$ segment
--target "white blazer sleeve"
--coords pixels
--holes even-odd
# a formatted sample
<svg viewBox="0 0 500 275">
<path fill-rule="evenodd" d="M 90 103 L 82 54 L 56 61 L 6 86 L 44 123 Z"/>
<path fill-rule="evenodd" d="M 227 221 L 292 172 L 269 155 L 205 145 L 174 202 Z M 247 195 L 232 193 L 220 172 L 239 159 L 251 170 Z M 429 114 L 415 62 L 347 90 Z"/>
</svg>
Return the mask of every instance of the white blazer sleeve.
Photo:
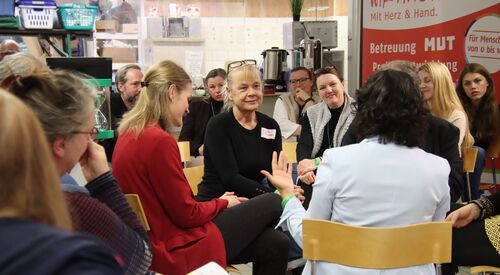
<svg viewBox="0 0 500 275">
<path fill-rule="evenodd" d="M 276 101 L 274 110 L 273 117 L 276 120 L 280 127 L 281 133 L 284 139 L 286 139 L 290 137 L 293 133 L 300 125 L 289 120 L 288 115 L 286 108 L 282 99 L 278 98 Z"/>
<path fill-rule="evenodd" d="M 332 179 L 336 179 L 333 173 L 332 156 L 331 152 L 325 152 L 322 161 L 319 166 L 317 172 L 310 204 L 305 218 L 314 219 L 331 220 L 334 195 L 333 188 Z"/>
</svg>

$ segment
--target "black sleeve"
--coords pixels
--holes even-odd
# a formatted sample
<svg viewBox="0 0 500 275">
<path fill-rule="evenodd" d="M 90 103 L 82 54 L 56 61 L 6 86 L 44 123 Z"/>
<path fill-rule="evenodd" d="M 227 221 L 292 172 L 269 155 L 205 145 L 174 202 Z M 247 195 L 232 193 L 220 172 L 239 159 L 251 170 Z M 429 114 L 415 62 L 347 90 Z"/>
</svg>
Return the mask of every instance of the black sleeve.
<svg viewBox="0 0 500 275">
<path fill-rule="evenodd" d="M 310 125 L 309 120 L 306 113 L 301 117 L 300 122 L 301 127 L 302 127 L 300 135 L 298 138 L 298 142 L 296 151 L 297 155 L 297 161 L 299 162 L 304 159 L 310 159 L 313 147 L 313 142 L 312 133 Z"/>
<path fill-rule="evenodd" d="M 202 145 L 196 140 L 195 136 L 196 126 L 195 128 L 196 115 L 198 112 L 197 108 L 201 107 L 196 105 L 194 101 L 190 103 L 189 109 L 190 111 L 184 119 L 181 131 L 179 137 L 179 141 L 190 141 L 190 155 L 197 157 L 199 155 L 198 148 Z"/>
<path fill-rule="evenodd" d="M 497 215 L 500 214 L 500 192 L 496 192 L 495 194 L 491 195 L 490 196 L 485 198 L 486 199 L 491 202 L 492 206 L 493 204 L 493 209 L 492 213 L 489 214 L 493 215 Z"/>
<path fill-rule="evenodd" d="M 439 142 L 441 146 L 439 156 L 445 158 L 449 163 L 451 169 L 449 177 L 450 196 L 452 202 L 456 202 L 461 196 L 464 185 L 463 182 L 463 162 L 460 156 L 458 148 L 459 130 L 458 128 L 451 124 L 443 126 L 443 134 L 438 136 L 441 140 Z"/>
<path fill-rule="evenodd" d="M 345 134 L 342 140 L 341 145 L 342 146 L 344 146 L 358 143 L 357 138 L 358 127 L 358 123 L 356 117 L 358 116 L 356 116 L 353 120 Z"/>
<path fill-rule="evenodd" d="M 144 240 L 148 240 L 148 236 L 139 219 L 128 203 L 122 191 L 110 171 L 108 171 L 87 183 L 86 187 L 90 193 L 92 197 L 97 199 L 118 215 L 121 220 L 128 226 L 140 235 Z"/>
<path fill-rule="evenodd" d="M 279 154 L 282 150 L 282 137 L 280 128 L 278 123 L 272 118 L 269 119 L 272 119 L 274 126 L 276 130 L 276 135 L 275 139 L 274 148 L 273 150 L 277 152 Z"/>
<path fill-rule="evenodd" d="M 238 150 L 232 147 L 230 137 L 234 132 L 234 127 L 225 123 L 220 119 L 211 119 L 208 124 L 205 137 L 205 148 L 210 157 L 210 159 L 223 185 L 227 187 L 227 190 L 231 190 L 240 196 L 251 198 L 266 192 L 272 192 L 273 190 L 265 187 L 260 183 L 243 176 L 240 174 L 235 156 Z M 278 135 L 278 130 L 276 134 Z"/>
</svg>

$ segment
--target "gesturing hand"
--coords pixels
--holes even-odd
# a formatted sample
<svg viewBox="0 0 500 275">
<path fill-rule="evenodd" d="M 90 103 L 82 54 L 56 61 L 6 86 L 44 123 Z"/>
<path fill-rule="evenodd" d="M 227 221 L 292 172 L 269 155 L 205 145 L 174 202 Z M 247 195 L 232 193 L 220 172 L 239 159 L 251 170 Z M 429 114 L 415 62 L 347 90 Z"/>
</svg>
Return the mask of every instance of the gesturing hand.
<svg viewBox="0 0 500 275">
<path fill-rule="evenodd" d="M 294 195 L 294 186 L 293 181 L 291 175 L 291 165 L 289 165 L 285 152 L 281 151 L 278 159 L 277 152 L 273 152 L 272 163 L 272 175 L 267 171 L 262 170 L 261 172 L 268 180 L 272 184 L 277 188 L 281 196 L 284 197 L 291 195 Z"/>
</svg>

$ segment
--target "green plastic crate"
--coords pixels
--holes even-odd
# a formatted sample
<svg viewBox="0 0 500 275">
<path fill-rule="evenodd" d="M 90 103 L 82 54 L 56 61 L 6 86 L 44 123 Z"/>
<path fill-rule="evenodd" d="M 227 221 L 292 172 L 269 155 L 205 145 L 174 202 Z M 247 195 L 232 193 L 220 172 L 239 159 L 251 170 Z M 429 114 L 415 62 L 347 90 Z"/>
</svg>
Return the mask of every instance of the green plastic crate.
<svg viewBox="0 0 500 275">
<path fill-rule="evenodd" d="M 95 17 L 97 11 L 97 7 L 81 3 L 72 3 L 58 6 L 58 13 L 60 21 L 63 25 L 65 29 L 70 30 L 93 30 Z"/>
</svg>

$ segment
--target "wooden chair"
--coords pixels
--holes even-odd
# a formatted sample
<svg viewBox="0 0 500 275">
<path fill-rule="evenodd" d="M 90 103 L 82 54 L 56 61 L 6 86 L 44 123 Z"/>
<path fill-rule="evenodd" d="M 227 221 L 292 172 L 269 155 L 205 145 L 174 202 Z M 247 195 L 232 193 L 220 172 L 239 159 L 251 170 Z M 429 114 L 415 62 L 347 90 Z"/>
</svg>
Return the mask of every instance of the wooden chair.
<svg viewBox="0 0 500 275">
<path fill-rule="evenodd" d="M 204 166 L 202 165 L 200 166 L 191 167 L 185 168 L 183 170 L 185 175 L 194 194 L 196 195 L 198 190 L 198 184 L 201 183 L 203 175 L 204 175 Z"/>
<path fill-rule="evenodd" d="M 181 160 L 182 163 L 184 168 L 186 167 L 186 163 L 190 160 L 190 145 L 189 141 L 179 141 L 181 142 L 177 142 L 179 148 Z"/>
<path fill-rule="evenodd" d="M 471 267 L 470 272 L 472 274 L 479 274 L 477 273 L 484 275 L 488 273 L 486 272 L 496 273 L 500 273 L 500 269 L 499 267 L 487 266 L 473 266 L 475 267 Z"/>
<path fill-rule="evenodd" d="M 286 153 L 288 160 L 289 163 L 297 163 L 296 153 L 297 143 L 298 142 L 283 142 L 282 145 L 282 150 Z"/>
<path fill-rule="evenodd" d="M 150 231 L 150 227 L 139 197 L 137 194 L 125 194 L 125 197 L 133 210 L 139 218 L 144 227 L 146 231 Z M 235 267 L 231 265 L 227 265 L 226 271 L 232 273 L 241 274 L 241 272 Z M 203 169 L 201 169 L 202 173 L 201 175 L 203 175 Z M 190 169 L 191 168 L 187 168 L 183 170 Z M 192 168 L 196 168 L 198 167 L 194 167 Z M 200 176 L 200 180 L 201 182 L 201 178 Z M 158 274 L 160 273 L 155 273 Z"/>
<path fill-rule="evenodd" d="M 471 147 L 467 149 L 466 149 L 462 156 L 463 158 L 463 170 L 466 175 L 465 174 L 467 189 L 467 195 L 468 193 L 467 201 L 471 200 L 471 190 L 469 174 L 474 172 L 476 161 L 478 151 L 477 148 Z"/>
<path fill-rule="evenodd" d="M 448 222 L 434 222 L 398 227 L 364 227 L 352 226 L 324 220 L 313 220 L 303 219 L 303 259 L 311 260 L 313 265 L 311 270 L 314 275 L 316 261 L 325 261 L 354 267 L 376 269 L 398 268 L 431 263 L 451 263 L 452 224 Z"/>
<path fill-rule="evenodd" d="M 498 189 L 497 184 L 496 172 L 495 165 L 495 159 L 498 159 L 500 150 L 500 135 L 498 135 L 495 140 L 491 143 L 487 149 L 486 153 L 486 157 L 490 159 L 491 161 L 493 184 L 489 185 L 485 187 L 481 188 L 481 190 L 494 190 L 495 193 Z"/>
<path fill-rule="evenodd" d="M 150 227 L 139 197 L 137 194 L 125 194 L 125 198 L 126 198 L 129 204 L 135 213 L 137 215 L 146 231 L 150 231 Z"/>
</svg>

